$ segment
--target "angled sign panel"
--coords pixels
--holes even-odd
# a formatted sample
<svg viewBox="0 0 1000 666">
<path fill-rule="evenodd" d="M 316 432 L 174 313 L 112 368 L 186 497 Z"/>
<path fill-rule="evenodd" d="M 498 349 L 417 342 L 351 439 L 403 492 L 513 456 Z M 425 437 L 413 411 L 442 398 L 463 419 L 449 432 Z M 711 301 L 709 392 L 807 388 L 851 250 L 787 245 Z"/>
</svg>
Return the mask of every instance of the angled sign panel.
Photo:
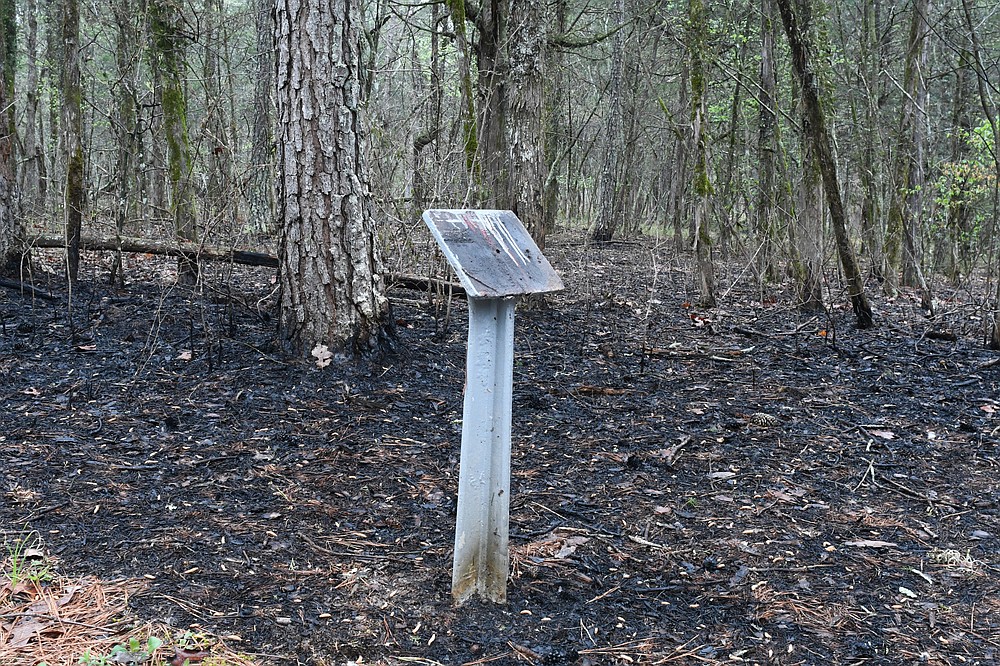
<svg viewBox="0 0 1000 666">
<path fill-rule="evenodd" d="M 460 209 L 425 210 L 423 218 L 469 296 L 483 298 L 496 298 L 525 294 L 553 292 L 563 289 L 562 281 L 539 249 L 517 217 L 511 211 Z"/>
</svg>

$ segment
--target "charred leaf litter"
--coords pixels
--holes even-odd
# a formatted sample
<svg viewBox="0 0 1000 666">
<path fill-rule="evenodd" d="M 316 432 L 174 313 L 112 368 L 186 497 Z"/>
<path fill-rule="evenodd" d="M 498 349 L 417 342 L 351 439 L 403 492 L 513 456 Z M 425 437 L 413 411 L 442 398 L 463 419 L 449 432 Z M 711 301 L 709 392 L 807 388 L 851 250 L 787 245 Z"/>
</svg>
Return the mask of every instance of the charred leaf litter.
<svg viewBox="0 0 1000 666">
<path fill-rule="evenodd" d="M 204 286 L 194 293 L 151 278 L 120 292 L 101 285 L 105 270 L 95 263 L 74 296 L 70 318 L 60 280 L 50 277 L 54 302 L 0 289 L 0 375 L 3 387 L 0 525 L 7 540 L 26 530 L 36 532 L 60 575 L 143 581 L 144 589 L 130 600 L 131 615 L 222 636 L 260 664 L 931 663 L 994 664 L 1000 640 L 998 460 L 1000 366 L 982 344 L 978 305 L 942 286 L 937 318 L 925 318 L 915 295 L 876 299 L 879 328 L 859 332 L 837 292 L 827 313 L 798 312 L 783 285 L 766 294 L 739 282 L 713 311 L 694 307 L 685 261 L 647 240 L 590 248 L 557 238 L 546 251 L 568 291 L 519 308 L 516 322 L 511 521 L 511 574 L 503 607 L 474 600 L 455 609 L 450 586 L 465 359 L 465 303 L 402 288 L 391 289 L 398 353 L 368 364 L 319 368 L 287 360 L 274 345 L 273 288 L 267 270 L 208 266 Z M 169 272 L 170 264 L 146 257 L 133 279 Z M 724 266 L 720 284 L 731 285 L 741 268 Z"/>
</svg>

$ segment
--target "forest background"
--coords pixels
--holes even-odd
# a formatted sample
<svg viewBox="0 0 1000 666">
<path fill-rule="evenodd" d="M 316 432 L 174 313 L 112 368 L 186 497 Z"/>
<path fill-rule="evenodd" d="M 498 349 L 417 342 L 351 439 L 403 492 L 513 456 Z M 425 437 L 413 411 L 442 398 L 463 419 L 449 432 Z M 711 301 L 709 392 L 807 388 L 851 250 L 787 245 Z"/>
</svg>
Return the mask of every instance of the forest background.
<svg viewBox="0 0 1000 666">
<path fill-rule="evenodd" d="M 523 0 L 408 2 L 378 0 L 348 9 L 361 17 L 357 73 L 370 166 L 362 176 L 374 203 L 368 209 L 391 269 L 404 270 L 430 251 L 418 214 L 432 207 L 493 207 L 514 209 L 540 243 L 557 228 L 594 243 L 648 233 L 696 257 L 691 273 L 703 306 L 717 301 L 714 263 L 719 257 L 736 258 L 767 301 L 771 284 L 791 276 L 797 305 L 811 309 L 850 297 L 861 326 L 872 325 L 864 279 L 893 297 L 900 287 L 916 287 L 927 312 L 933 311 L 933 283 L 937 278 L 968 286 L 982 310 L 984 340 L 1000 348 L 997 308 L 997 83 L 1000 79 L 1000 10 L 990 2 L 766 1 L 750 3 Z M 275 211 L 283 117 L 276 113 L 275 80 L 283 66 L 274 3 L 215 0 L 3 1 L 5 124 L 11 128 L 0 155 L 6 167 L 0 239 L 8 269 L 31 270 L 21 259 L 32 246 L 67 246 L 67 272 L 75 279 L 81 247 L 154 251 L 178 242 L 272 252 L 284 218 Z M 826 282 L 838 264 L 848 286 Z M 292 15 L 312 3 L 277 3 Z M 110 278 L 122 282 L 121 261 L 115 260 Z"/>
</svg>

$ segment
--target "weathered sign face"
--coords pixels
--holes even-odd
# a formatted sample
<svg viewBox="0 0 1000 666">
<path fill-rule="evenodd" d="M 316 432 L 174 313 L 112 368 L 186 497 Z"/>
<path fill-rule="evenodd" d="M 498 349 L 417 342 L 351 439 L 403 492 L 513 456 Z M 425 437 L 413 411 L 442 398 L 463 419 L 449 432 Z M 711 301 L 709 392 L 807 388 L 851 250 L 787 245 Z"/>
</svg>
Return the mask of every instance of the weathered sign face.
<svg viewBox="0 0 1000 666">
<path fill-rule="evenodd" d="M 469 297 L 491 298 L 557 291 L 564 288 L 561 280 L 518 219 L 511 211 L 489 210 L 429 210 L 424 212 L 423 217 Z"/>
</svg>

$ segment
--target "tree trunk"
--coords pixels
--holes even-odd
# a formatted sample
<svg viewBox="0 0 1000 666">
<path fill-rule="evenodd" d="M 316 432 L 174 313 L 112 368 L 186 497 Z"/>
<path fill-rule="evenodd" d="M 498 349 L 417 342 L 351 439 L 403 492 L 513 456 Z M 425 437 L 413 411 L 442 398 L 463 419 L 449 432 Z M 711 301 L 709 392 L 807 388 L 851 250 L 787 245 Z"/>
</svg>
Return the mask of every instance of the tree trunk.
<svg viewBox="0 0 1000 666">
<path fill-rule="evenodd" d="M 801 156 L 802 176 L 797 186 L 798 192 L 796 210 L 791 226 L 794 231 L 794 260 L 798 307 L 810 311 L 823 310 L 823 264 L 824 250 L 823 243 L 825 214 L 823 206 L 823 191 L 822 178 L 815 149 L 811 140 L 811 121 L 803 107 L 801 115 L 803 128 Z"/>
<path fill-rule="evenodd" d="M 64 0 L 60 0 L 43 4 L 43 9 L 45 16 L 45 54 L 42 73 L 43 84 L 49 88 L 49 102 L 47 106 L 48 126 L 47 137 L 48 151 L 42 150 L 48 160 L 46 184 L 46 192 L 56 205 L 54 210 L 62 210 L 64 202 L 55 200 L 63 193 L 64 166 L 60 124 L 62 105 L 61 96 L 64 49 L 62 41 L 62 16 Z"/>
<path fill-rule="evenodd" d="M 546 32 L 543 16 L 544 6 L 535 0 L 510 0 L 509 19 L 510 38 L 507 44 L 504 125 L 507 156 L 504 205 L 517 215 L 540 248 L 544 250 L 545 230 L 543 207 L 543 189 L 545 181 L 543 75 Z"/>
<path fill-rule="evenodd" d="M 508 0 L 484 0 L 480 5 L 477 16 L 478 38 L 476 49 L 478 77 L 478 121 L 477 159 L 481 166 L 483 180 L 478 199 L 480 204 L 490 207 L 497 207 L 504 192 L 506 182 L 504 137 L 505 85 L 507 62 L 503 52 L 506 35 L 505 27 L 508 14 Z"/>
<path fill-rule="evenodd" d="M 2 2 L 0 6 L 0 68 L 0 127 L 7 129 L 0 131 L 0 274 L 18 275 L 24 249 L 22 221 L 16 210 L 14 194 L 15 186 L 15 178 L 13 166 L 13 137 L 10 129 L 13 124 L 12 104 L 13 100 L 13 54 L 14 44 L 10 43 L 13 33 L 5 28 L 14 22 L 14 5 L 10 2 Z"/>
<path fill-rule="evenodd" d="M 543 5 L 529 0 L 487 0 L 480 5 L 477 12 L 478 40 L 476 47 L 478 74 L 479 136 L 477 142 L 477 165 L 481 162 L 483 179 L 477 202 L 487 207 L 508 208 L 517 214 L 540 247 L 544 246 L 544 222 L 542 192 L 545 183 L 543 82 L 542 76 L 546 38 Z M 454 20 L 457 13 L 457 2 L 451 2 Z M 473 167 L 474 185 L 478 171 Z M 466 130 L 466 154 L 469 147 Z"/>
<path fill-rule="evenodd" d="M 930 30 L 927 16 L 930 6 L 929 0 L 915 0 L 912 11 L 906 52 L 900 120 L 896 146 L 892 199 L 886 236 L 884 289 L 889 296 L 896 294 L 899 278 L 904 286 L 920 286 L 927 292 L 920 268 L 920 221 L 924 184 L 924 158 L 926 137 L 924 131 L 927 96 L 927 85 L 925 75 L 927 52 L 925 46 Z"/>
<path fill-rule="evenodd" d="M 23 146 L 23 167 L 21 185 L 23 208 L 30 217 L 40 217 L 44 206 L 44 185 L 45 163 L 38 135 L 39 129 L 38 119 L 40 104 L 38 64 L 38 45 L 37 0 L 28 0 L 25 9 L 25 18 L 27 26 L 25 74 L 25 116 Z"/>
<path fill-rule="evenodd" d="M 391 324 L 374 224 L 371 220 L 361 98 L 360 11 L 357 0 L 330 3 L 323 0 L 278 0 L 276 7 L 276 90 L 279 136 L 277 199 L 282 230 L 279 252 L 280 317 L 278 331 L 292 353 L 306 358 L 313 350 L 353 356 L 380 349 L 387 343 Z"/>
<path fill-rule="evenodd" d="M 222 94 L 222 75 L 219 55 L 223 50 L 223 41 L 221 37 L 223 23 L 226 19 L 226 11 L 221 0 L 204 0 L 203 57 L 204 61 L 205 113 L 202 123 L 202 144 L 207 152 L 207 188 L 205 197 L 206 205 L 203 214 L 207 226 L 231 234 L 234 230 L 236 205 L 231 193 L 232 171 L 232 147 L 228 144 L 225 113 L 226 107 Z"/>
<path fill-rule="evenodd" d="M 709 225 L 709 198 L 715 193 L 710 179 L 708 159 L 707 72 L 704 63 L 704 55 L 707 48 L 708 21 L 703 0 L 689 0 L 689 29 L 688 42 L 690 65 L 692 145 L 694 149 L 693 191 L 695 198 L 693 209 L 694 247 L 697 262 L 700 305 L 704 307 L 713 307 L 716 303 L 714 267 L 712 256 L 712 241 Z"/>
<path fill-rule="evenodd" d="M 166 242 L 123 236 L 112 238 L 102 238 L 83 235 L 80 241 L 80 250 L 125 253 L 138 253 L 172 257 L 188 257 L 191 261 L 207 260 L 254 266 L 278 267 L 277 258 L 264 253 L 174 240 Z M 32 236 L 31 241 L 32 247 L 45 248 L 64 248 L 64 241 L 61 237 L 49 236 Z"/>
<path fill-rule="evenodd" d="M 603 157 L 600 182 L 598 215 L 591 238 L 594 242 L 603 243 L 610 242 L 623 225 L 625 210 L 623 172 L 626 159 L 625 152 L 626 139 L 623 112 L 624 78 L 623 74 L 625 54 L 625 30 L 618 30 L 615 34 L 613 40 L 607 103 L 603 104 L 605 116 L 605 153 Z M 622 25 L 624 12 L 624 0 L 614 0 L 611 13 L 611 25 Z"/>
<path fill-rule="evenodd" d="M 170 211 L 175 233 L 179 240 L 198 242 L 195 202 L 191 185 L 192 156 L 188 130 L 188 107 L 185 86 L 186 51 L 185 44 L 186 37 L 181 33 L 179 7 L 171 0 L 151 0 L 149 6 L 151 35 L 154 52 L 154 67 L 158 70 L 162 84 L 163 129 L 167 146 L 167 175 L 170 188 Z M 193 285 L 197 278 L 198 266 L 185 256 L 178 259 L 178 279 L 181 284 Z"/>
<path fill-rule="evenodd" d="M 810 120 L 808 129 L 818 160 L 840 259 L 853 309 L 859 329 L 870 328 L 873 324 L 873 314 L 865 292 L 863 279 L 849 234 L 831 142 L 820 100 L 818 83 L 812 70 L 809 55 L 810 46 L 799 26 L 790 0 L 777 0 L 792 56 L 794 70 L 801 87 L 806 113 Z M 802 0 L 803 4 L 807 5 L 808 0 Z"/>
<path fill-rule="evenodd" d="M 15 79 L 17 74 L 18 54 L 18 47 L 17 36 L 18 32 L 17 5 L 16 0 L 0 0 L 0 28 L 4 33 L 4 61 L 2 65 L 2 85 L 7 89 L 7 104 L 2 115 L 5 121 L 2 127 L 5 134 L 9 134 L 12 140 L 12 175 L 13 181 L 12 186 L 16 186 L 17 178 L 17 165 L 21 157 L 18 153 L 21 147 L 18 137 L 18 127 L 14 110 L 17 101 L 15 97 Z M 15 192 L 14 197 L 16 202 L 19 193 Z"/>
<path fill-rule="evenodd" d="M 253 120 L 249 174 L 245 197 L 248 205 L 250 226 L 258 232 L 274 229 L 274 141 L 272 124 L 273 90 L 273 48 L 274 32 L 271 9 L 273 2 L 269 0 L 257 0 L 254 4 L 256 39 L 256 61 L 254 69 Z"/>
<path fill-rule="evenodd" d="M 466 9 L 464 0 L 446 0 L 454 30 L 460 95 L 459 110 L 462 126 L 462 142 L 466 167 L 472 189 L 478 188 L 478 163 L 477 159 L 478 147 L 478 134 L 475 109 L 475 99 L 472 83 L 469 40 L 467 32 Z"/>
<path fill-rule="evenodd" d="M 64 197 L 64 227 L 67 251 L 67 276 L 72 283 L 77 281 L 79 269 L 79 246 L 86 193 L 84 181 L 84 167 L 82 113 L 82 91 L 80 67 L 79 40 L 80 19 L 79 14 L 79 0 L 63 0 L 61 22 L 64 57 L 62 76 L 62 124 L 64 132 L 63 147 L 66 170 Z"/>
<path fill-rule="evenodd" d="M 113 6 L 118 30 L 115 56 L 117 71 L 117 81 L 112 88 L 116 104 L 115 130 L 116 150 L 114 178 L 116 235 L 120 238 L 126 234 L 126 222 L 134 204 L 132 195 L 135 190 L 137 165 L 136 160 L 141 148 L 138 121 L 138 100 L 137 79 L 139 58 L 137 53 L 138 33 L 133 3 L 129 0 L 118 0 Z M 123 264 L 120 251 L 113 262 L 110 280 L 124 285 Z"/>
<path fill-rule="evenodd" d="M 789 225 L 790 242 L 797 303 L 798 308 L 809 311 L 820 311 L 824 309 L 823 294 L 824 228 L 825 218 L 824 197 L 822 178 L 816 151 L 812 139 L 812 120 L 809 114 L 797 79 L 793 79 L 792 87 L 796 113 L 801 120 L 803 130 L 800 135 L 801 175 L 795 186 L 795 212 Z M 799 22 L 802 33 L 809 34 L 812 16 L 807 13 L 809 8 L 800 6 Z"/>
<path fill-rule="evenodd" d="M 778 235 L 775 212 L 776 195 L 775 168 L 777 160 L 776 137 L 776 74 L 774 56 L 774 40 L 773 0 L 761 0 L 761 46 L 758 130 L 758 184 L 755 229 L 758 243 L 757 272 L 761 282 L 774 282 L 777 278 L 775 257 L 776 251 L 775 245 Z"/>
<path fill-rule="evenodd" d="M 545 78 L 545 133 L 544 144 L 546 181 L 544 187 L 544 225 L 547 234 L 555 230 L 560 208 L 560 181 L 559 176 L 564 170 L 564 151 L 567 150 L 565 109 L 567 76 L 564 70 L 564 53 L 558 48 L 548 48 L 546 52 L 546 70 L 548 74 Z M 567 0 L 555 0 L 554 20 L 549 29 L 558 36 L 566 32 Z"/>
</svg>

